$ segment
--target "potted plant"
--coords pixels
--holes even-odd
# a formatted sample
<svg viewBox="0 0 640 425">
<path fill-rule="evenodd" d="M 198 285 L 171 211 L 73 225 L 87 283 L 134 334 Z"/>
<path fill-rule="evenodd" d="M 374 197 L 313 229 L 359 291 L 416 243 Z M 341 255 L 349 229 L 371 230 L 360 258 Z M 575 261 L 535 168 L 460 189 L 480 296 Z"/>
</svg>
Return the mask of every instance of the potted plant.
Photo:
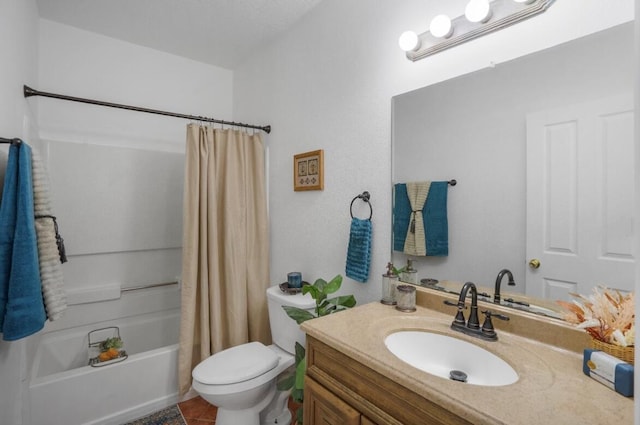
<svg viewBox="0 0 640 425">
<path fill-rule="evenodd" d="M 308 320 L 338 312 L 354 306 L 356 301 L 353 295 L 340 296 L 329 298 L 327 296 L 338 291 L 341 286 L 342 280 L 342 276 L 338 275 L 328 282 L 322 279 L 317 279 L 313 285 L 306 285 L 302 287 L 302 293 L 305 294 L 309 293 L 315 301 L 316 306 L 313 313 L 307 310 L 289 306 L 282 306 L 289 317 L 296 321 L 296 323 L 301 324 Z M 277 384 L 278 390 L 291 390 L 292 399 L 299 404 L 296 413 L 296 420 L 298 425 L 302 425 L 302 406 L 304 395 L 304 377 L 306 369 L 306 356 L 305 347 L 296 342 L 295 351 L 295 369 L 291 373 L 282 375 Z"/>
</svg>

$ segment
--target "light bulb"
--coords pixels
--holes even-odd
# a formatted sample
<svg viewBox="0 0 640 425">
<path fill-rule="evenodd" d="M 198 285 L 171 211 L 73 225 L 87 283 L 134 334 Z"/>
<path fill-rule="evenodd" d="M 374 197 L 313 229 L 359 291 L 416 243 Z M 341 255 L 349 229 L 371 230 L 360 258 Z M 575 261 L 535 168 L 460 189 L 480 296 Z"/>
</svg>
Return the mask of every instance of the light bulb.
<svg viewBox="0 0 640 425">
<path fill-rule="evenodd" d="M 441 14 L 433 18 L 430 24 L 430 31 L 433 36 L 439 38 L 447 38 L 451 36 L 453 32 L 453 28 L 451 20 L 447 15 Z"/>
<path fill-rule="evenodd" d="M 413 51 L 417 50 L 420 46 L 420 41 L 417 34 L 412 31 L 406 31 L 401 34 L 398 42 L 400 47 L 404 52 Z"/>
<path fill-rule="evenodd" d="M 491 15 L 491 7 L 488 0 L 470 0 L 466 7 L 465 11 L 465 15 L 467 20 L 473 23 L 485 23 L 490 19 Z"/>
</svg>

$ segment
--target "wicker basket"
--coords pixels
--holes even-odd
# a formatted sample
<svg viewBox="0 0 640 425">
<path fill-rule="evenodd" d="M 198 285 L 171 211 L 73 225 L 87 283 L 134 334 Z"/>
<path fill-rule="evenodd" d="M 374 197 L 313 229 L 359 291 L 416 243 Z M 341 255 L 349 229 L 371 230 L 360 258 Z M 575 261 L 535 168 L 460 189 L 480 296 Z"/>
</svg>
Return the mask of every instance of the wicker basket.
<svg viewBox="0 0 640 425">
<path fill-rule="evenodd" d="M 608 343 L 598 340 L 591 338 L 591 347 L 597 350 L 599 350 L 616 357 L 632 365 L 634 364 L 634 357 L 635 351 L 633 346 L 624 347 Z"/>
</svg>

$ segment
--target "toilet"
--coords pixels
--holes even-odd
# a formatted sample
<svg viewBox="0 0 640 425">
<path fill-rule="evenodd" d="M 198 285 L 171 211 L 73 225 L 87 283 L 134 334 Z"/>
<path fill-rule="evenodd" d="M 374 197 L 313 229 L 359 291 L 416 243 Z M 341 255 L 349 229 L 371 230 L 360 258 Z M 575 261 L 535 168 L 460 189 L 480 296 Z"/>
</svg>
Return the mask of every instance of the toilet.
<svg viewBox="0 0 640 425">
<path fill-rule="evenodd" d="M 278 375 L 294 364 L 295 341 L 304 346 L 305 336 L 295 321 L 288 316 L 282 306 L 292 306 L 311 311 L 315 308 L 315 302 L 309 294 L 286 294 L 276 285 L 267 289 L 269 318 L 273 344 L 268 346 L 258 342 L 252 342 L 233 347 L 214 354 L 197 365 L 192 372 L 193 388 L 202 398 L 218 408 L 217 412 L 216 425 L 289 425 L 291 421 L 291 414 L 288 408 L 289 391 L 278 391 L 275 386 Z"/>
</svg>

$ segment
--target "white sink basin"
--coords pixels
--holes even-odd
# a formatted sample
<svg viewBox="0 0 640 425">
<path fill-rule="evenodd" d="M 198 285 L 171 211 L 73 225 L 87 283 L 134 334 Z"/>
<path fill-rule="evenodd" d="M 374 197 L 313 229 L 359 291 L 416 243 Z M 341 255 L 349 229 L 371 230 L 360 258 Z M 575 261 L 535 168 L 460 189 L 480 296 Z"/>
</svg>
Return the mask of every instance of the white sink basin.
<svg viewBox="0 0 640 425">
<path fill-rule="evenodd" d="M 426 372 L 445 379 L 453 379 L 452 375 L 460 380 L 466 377 L 466 384 L 485 386 L 501 386 L 513 384 L 518 380 L 518 375 L 510 365 L 494 354 L 474 344 L 452 337 L 436 333 L 420 331 L 399 331 L 386 337 L 385 342 L 386 347 L 399 359 L 412 366 Z"/>
</svg>

